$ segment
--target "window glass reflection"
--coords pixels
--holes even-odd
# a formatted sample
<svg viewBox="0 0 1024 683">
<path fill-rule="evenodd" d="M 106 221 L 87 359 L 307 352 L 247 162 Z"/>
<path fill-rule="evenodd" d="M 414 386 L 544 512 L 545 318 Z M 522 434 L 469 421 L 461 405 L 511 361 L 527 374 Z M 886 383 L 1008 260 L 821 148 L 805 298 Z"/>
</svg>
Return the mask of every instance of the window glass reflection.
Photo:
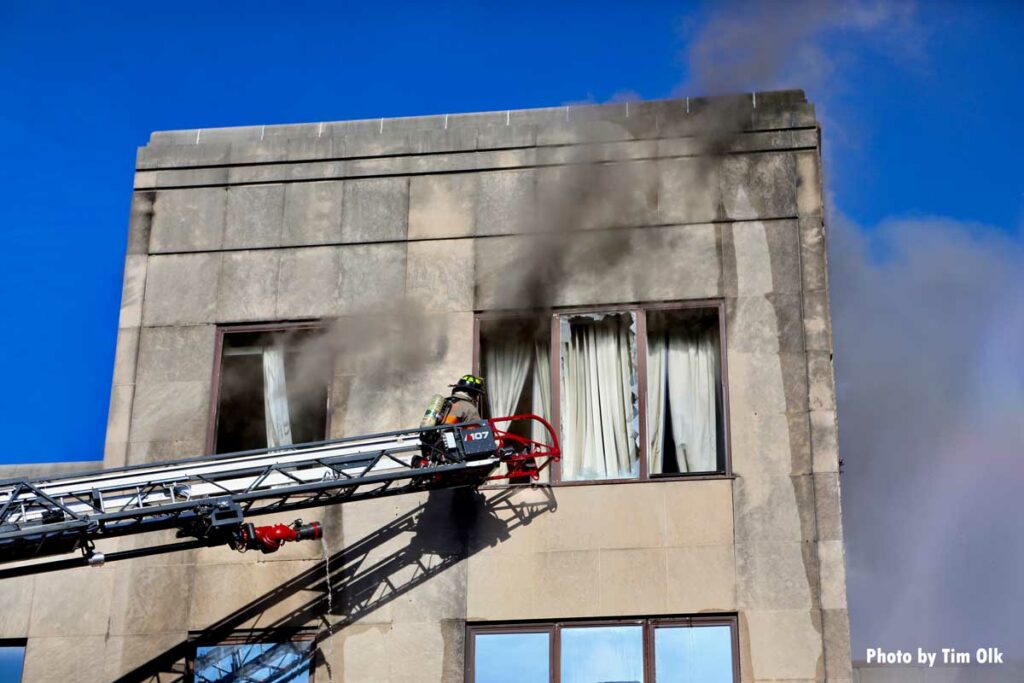
<svg viewBox="0 0 1024 683">
<path fill-rule="evenodd" d="M 267 681 L 295 683 L 308 683 L 313 642 L 306 640 L 275 643 L 240 643 L 198 647 L 195 666 L 195 679 L 197 683 Z"/>
<path fill-rule="evenodd" d="M 474 683 L 548 683 L 550 677 L 549 668 L 549 637 L 547 633 L 495 633 L 493 634 L 476 634 L 474 643 L 475 649 Z"/>
<path fill-rule="evenodd" d="M 21 680 L 22 669 L 25 649 L 24 647 L 14 646 L 0 646 L 0 681 L 9 681 L 13 683 Z"/>
<path fill-rule="evenodd" d="M 733 683 L 732 635 L 729 626 L 707 626 L 703 627 L 656 627 L 655 632 L 655 670 L 658 683 Z"/>
<path fill-rule="evenodd" d="M 563 683 L 643 683 L 643 649 L 642 628 L 638 626 L 611 626 L 607 627 L 585 627 L 563 628 L 561 632 L 561 670 Z"/>
</svg>

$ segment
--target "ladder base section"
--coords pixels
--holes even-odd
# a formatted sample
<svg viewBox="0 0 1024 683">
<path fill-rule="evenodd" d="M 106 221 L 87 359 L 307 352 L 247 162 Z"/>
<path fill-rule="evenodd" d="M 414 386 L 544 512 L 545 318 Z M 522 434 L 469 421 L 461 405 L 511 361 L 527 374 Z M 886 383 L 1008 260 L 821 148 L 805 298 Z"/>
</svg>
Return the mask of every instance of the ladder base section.
<svg viewBox="0 0 1024 683">
<path fill-rule="evenodd" d="M 481 485 L 493 479 L 527 480 L 561 455 L 551 425 L 537 416 L 515 416 L 471 423 L 348 438 L 276 449 L 187 459 L 167 463 L 139 465 L 55 478 L 0 480 L 0 563 L 25 561 L 80 551 L 79 563 L 99 563 L 94 543 L 103 539 L 176 528 L 180 538 L 192 538 L 198 546 L 237 545 L 249 517 L 424 491 Z M 495 426 L 515 420 L 540 420 L 550 433 L 551 444 L 525 440 Z"/>
</svg>

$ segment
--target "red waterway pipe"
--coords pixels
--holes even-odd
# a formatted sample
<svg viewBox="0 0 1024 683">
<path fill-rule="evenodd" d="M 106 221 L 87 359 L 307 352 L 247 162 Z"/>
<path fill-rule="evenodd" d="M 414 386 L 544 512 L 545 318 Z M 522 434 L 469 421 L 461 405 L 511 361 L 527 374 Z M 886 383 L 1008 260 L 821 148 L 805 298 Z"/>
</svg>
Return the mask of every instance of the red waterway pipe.
<svg viewBox="0 0 1024 683">
<path fill-rule="evenodd" d="M 278 524 L 255 527 L 251 524 L 246 524 L 242 530 L 242 544 L 245 549 L 258 549 L 265 553 L 272 553 L 279 549 L 283 543 L 304 540 L 319 540 L 322 536 L 322 527 L 317 521 L 306 525 L 300 520 L 296 520 L 292 525 Z"/>
</svg>

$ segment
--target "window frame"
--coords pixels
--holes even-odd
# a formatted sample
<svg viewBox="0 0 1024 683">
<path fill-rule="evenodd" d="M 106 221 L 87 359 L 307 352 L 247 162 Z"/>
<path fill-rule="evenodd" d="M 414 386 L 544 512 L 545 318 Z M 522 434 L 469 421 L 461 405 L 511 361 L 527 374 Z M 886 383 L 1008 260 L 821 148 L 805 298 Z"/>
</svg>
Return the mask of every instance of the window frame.
<svg viewBox="0 0 1024 683">
<path fill-rule="evenodd" d="M 550 326 L 551 424 L 561 440 L 561 389 L 559 316 L 601 313 L 632 313 L 636 315 L 638 409 L 640 414 L 639 427 L 639 451 L 640 469 L 638 477 L 573 481 L 562 481 L 560 463 L 554 463 L 551 468 L 551 485 L 564 486 L 595 485 L 663 481 L 716 479 L 733 478 L 731 456 L 731 437 L 728 386 L 726 310 L 724 299 L 696 299 L 654 302 L 640 302 L 556 308 L 534 312 L 517 310 L 501 311 L 478 311 L 474 316 L 473 368 L 476 374 L 481 373 L 481 321 L 526 319 L 548 317 Z M 649 474 L 647 433 L 647 312 L 652 311 L 697 310 L 714 310 L 718 318 L 720 385 L 722 400 L 722 416 L 723 470 L 718 472 Z"/>
<path fill-rule="evenodd" d="M 206 437 L 206 452 L 211 454 L 215 452 L 219 411 L 220 385 L 225 337 L 232 334 L 261 333 L 280 333 L 305 330 L 314 331 L 321 331 L 326 329 L 328 325 L 324 320 L 305 320 L 301 321 L 292 321 L 217 325 L 212 373 Z M 323 440 L 329 438 L 331 433 L 332 403 L 332 387 L 329 383 L 327 391 L 325 429 Z M 330 376 L 333 377 L 334 370 L 332 365 Z"/>
<path fill-rule="evenodd" d="M 549 637 L 549 683 L 561 683 L 561 632 L 563 628 L 626 626 L 640 626 L 642 630 L 642 648 L 644 683 L 656 683 L 654 641 L 656 629 L 660 627 L 692 627 L 727 626 L 730 630 L 732 657 L 733 683 L 740 683 L 738 617 L 734 614 L 715 614 L 711 615 L 671 615 L 607 618 L 585 618 L 542 621 L 492 622 L 466 622 L 466 657 L 464 673 L 466 683 L 475 683 L 475 639 L 477 635 L 536 633 L 547 633 Z"/>
<path fill-rule="evenodd" d="M 315 673 L 318 648 L 315 630 L 307 629 L 291 629 L 287 630 L 273 629 L 262 630 L 256 629 L 251 631 L 240 631 L 216 638 L 211 638 L 203 632 L 197 632 L 190 635 L 188 655 L 186 662 L 186 675 L 189 680 L 195 680 L 198 651 L 199 647 L 212 647 L 230 645 L 280 643 L 284 641 L 297 642 L 304 642 L 308 641 L 312 643 L 312 653 L 309 663 L 308 679 L 309 683 L 315 683 Z"/>
</svg>

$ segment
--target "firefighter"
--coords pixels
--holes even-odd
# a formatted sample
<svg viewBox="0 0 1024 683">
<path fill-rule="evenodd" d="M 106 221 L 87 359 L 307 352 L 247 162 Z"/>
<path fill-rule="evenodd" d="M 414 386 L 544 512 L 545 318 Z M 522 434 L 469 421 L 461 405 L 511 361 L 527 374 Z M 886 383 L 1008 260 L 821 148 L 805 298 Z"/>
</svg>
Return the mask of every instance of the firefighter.
<svg viewBox="0 0 1024 683">
<path fill-rule="evenodd" d="M 450 385 L 452 389 L 451 395 L 447 401 L 448 409 L 443 418 L 444 424 L 457 424 L 481 420 L 481 412 L 482 402 L 485 395 L 484 378 L 468 374 L 460 378 L 457 383 Z"/>
<path fill-rule="evenodd" d="M 419 427 L 426 429 L 440 425 L 459 424 L 481 420 L 482 401 L 485 394 L 483 378 L 467 374 L 460 378 L 455 384 L 449 385 L 452 390 L 449 398 L 444 398 L 439 394 L 434 396 L 430 402 Z M 423 466 L 432 462 L 442 462 L 453 456 L 441 447 L 439 432 L 429 431 L 422 435 L 422 451 L 420 456 L 414 459 L 415 466 Z"/>
</svg>

